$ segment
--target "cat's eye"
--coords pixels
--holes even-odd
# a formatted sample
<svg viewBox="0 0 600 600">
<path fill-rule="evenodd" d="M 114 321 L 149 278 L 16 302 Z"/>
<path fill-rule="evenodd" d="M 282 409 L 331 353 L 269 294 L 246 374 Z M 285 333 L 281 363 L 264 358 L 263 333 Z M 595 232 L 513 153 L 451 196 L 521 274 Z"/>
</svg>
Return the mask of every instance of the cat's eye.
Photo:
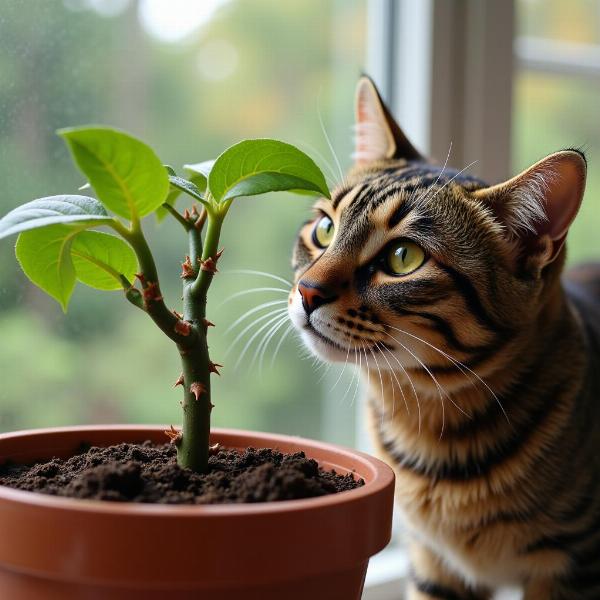
<svg viewBox="0 0 600 600">
<path fill-rule="evenodd" d="M 416 244 L 410 241 L 404 240 L 396 243 L 389 248 L 386 259 L 388 269 L 391 274 L 396 275 L 406 275 L 418 269 L 425 261 L 425 252 Z"/>
<path fill-rule="evenodd" d="M 313 231 L 313 241 L 319 248 L 327 248 L 331 243 L 334 236 L 334 225 L 332 220 L 327 216 L 322 216 L 316 224 Z"/>
</svg>

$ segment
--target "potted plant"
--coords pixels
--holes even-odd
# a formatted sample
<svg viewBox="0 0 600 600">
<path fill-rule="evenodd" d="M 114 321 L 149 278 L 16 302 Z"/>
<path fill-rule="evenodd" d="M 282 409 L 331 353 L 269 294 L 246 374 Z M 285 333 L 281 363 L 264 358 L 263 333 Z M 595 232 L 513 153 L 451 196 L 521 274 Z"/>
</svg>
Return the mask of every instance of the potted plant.
<svg viewBox="0 0 600 600">
<path fill-rule="evenodd" d="M 240 431 L 209 429 L 213 401 L 209 379 L 222 367 L 210 358 L 206 336 L 212 324 L 207 317 L 207 294 L 220 260 L 219 235 L 228 211 L 236 198 L 284 190 L 330 195 L 317 164 L 293 146 L 276 140 L 245 140 L 231 147 L 214 161 L 186 166 L 187 180 L 163 165 L 151 148 L 123 132 L 102 126 L 60 130 L 76 163 L 98 196 L 69 195 L 42 198 L 18 207 L 0 220 L 0 239 L 17 233 L 16 256 L 26 275 L 66 309 L 77 281 L 102 290 L 120 289 L 134 307 L 144 312 L 175 345 L 181 357 L 182 373 L 175 384 L 183 387 L 183 427 L 104 426 L 26 431 L 0 435 L 0 521 L 0 590 L 11 600 L 90 598 L 203 598 L 220 599 L 321 598 L 346 600 L 360 598 L 369 557 L 387 544 L 391 530 L 393 475 L 388 466 L 359 452 L 297 438 Z M 143 231 L 141 219 L 153 213 L 175 217 L 189 241 L 180 276 L 183 283 L 182 312 L 171 310 L 163 297 L 154 258 Z M 192 198 L 194 205 L 182 213 L 174 205 L 181 192 Z M 202 505 L 166 506 L 170 502 Z M 100 227 L 112 229 L 112 234 L 95 230 Z M 165 432 L 172 445 L 164 448 Z M 232 482 L 239 475 L 244 484 Z"/>
</svg>

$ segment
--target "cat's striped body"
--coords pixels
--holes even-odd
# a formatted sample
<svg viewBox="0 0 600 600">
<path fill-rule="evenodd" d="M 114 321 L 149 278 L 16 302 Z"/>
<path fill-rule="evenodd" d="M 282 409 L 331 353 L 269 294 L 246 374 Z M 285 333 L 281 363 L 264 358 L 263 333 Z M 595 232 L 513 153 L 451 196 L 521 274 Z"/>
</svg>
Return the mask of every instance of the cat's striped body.
<svg viewBox="0 0 600 600">
<path fill-rule="evenodd" d="M 358 145 L 359 163 L 329 203 L 318 202 L 317 225 L 324 220 L 334 235 L 315 238 L 315 221 L 302 228 L 293 258 L 298 282 L 291 295 L 291 315 L 311 348 L 325 359 L 361 363 L 367 385 L 373 435 L 382 455 L 397 471 L 397 502 L 411 536 L 412 599 L 488 598 L 495 587 L 512 583 L 525 587 L 527 599 L 600 599 L 600 266 L 574 271 L 566 291 L 560 280 L 564 258 L 563 238 L 583 194 L 584 159 L 575 151 L 558 153 L 502 187 L 488 187 L 476 178 L 423 162 L 392 127 L 396 146 L 390 155 L 379 156 L 386 135 L 374 142 L 374 156 L 369 139 Z M 384 107 L 364 107 L 370 85 L 364 83 L 358 105 L 373 119 L 386 114 Z M 417 267 L 404 273 L 390 272 L 390 256 L 397 266 L 399 257 Z"/>
</svg>

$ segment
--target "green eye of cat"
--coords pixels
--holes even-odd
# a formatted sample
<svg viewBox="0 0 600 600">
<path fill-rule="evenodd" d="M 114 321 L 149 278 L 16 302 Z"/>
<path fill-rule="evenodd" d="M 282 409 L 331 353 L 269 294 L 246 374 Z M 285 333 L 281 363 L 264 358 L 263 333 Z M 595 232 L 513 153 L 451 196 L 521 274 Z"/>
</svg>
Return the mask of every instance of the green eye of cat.
<svg viewBox="0 0 600 600">
<path fill-rule="evenodd" d="M 396 275 L 406 275 L 414 271 L 422 265 L 425 261 L 425 252 L 416 244 L 409 241 L 402 241 L 393 245 L 389 250 L 386 259 L 388 268 L 391 274 Z"/>
<path fill-rule="evenodd" d="M 334 233 L 334 225 L 332 220 L 327 216 L 323 216 L 317 223 L 313 231 L 313 241 L 318 247 L 323 248 L 328 247 L 333 239 Z"/>
</svg>

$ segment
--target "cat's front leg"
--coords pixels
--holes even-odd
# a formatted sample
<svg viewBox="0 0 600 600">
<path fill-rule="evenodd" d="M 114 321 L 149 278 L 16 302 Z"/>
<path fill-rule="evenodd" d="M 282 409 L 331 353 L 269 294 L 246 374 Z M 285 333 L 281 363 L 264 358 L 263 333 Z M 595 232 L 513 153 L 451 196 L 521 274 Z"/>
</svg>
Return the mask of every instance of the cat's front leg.
<svg viewBox="0 0 600 600">
<path fill-rule="evenodd" d="M 410 553 L 411 571 L 407 588 L 407 600 L 489 600 L 492 595 L 490 590 L 469 587 L 458 575 L 450 571 L 437 555 L 425 546 L 417 542 L 412 542 L 410 546 Z"/>
</svg>

